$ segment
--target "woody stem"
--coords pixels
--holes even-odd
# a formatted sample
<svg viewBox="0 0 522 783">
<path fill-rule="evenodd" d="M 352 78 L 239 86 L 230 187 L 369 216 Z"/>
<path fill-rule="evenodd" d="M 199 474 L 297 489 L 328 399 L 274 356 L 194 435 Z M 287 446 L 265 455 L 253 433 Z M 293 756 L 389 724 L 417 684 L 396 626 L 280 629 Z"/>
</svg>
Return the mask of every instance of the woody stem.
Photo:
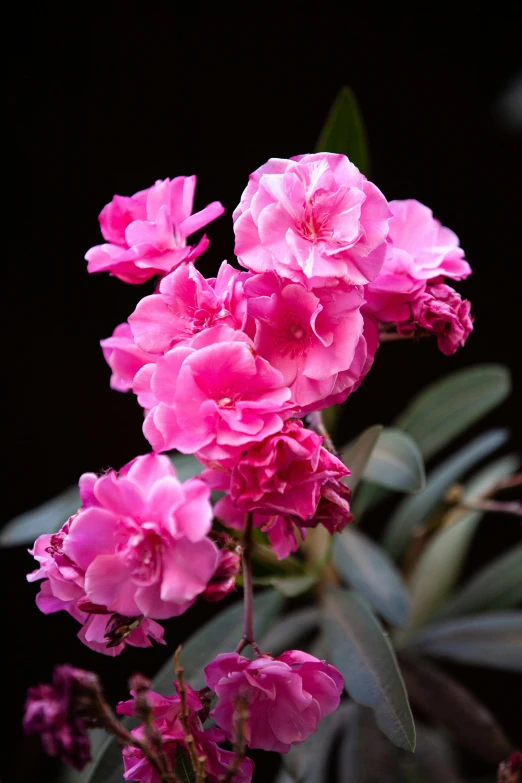
<svg viewBox="0 0 522 783">
<path fill-rule="evenodd" d="M 236 649 L 236 653 L 240 653 L 246 646 L 250 644 L 258 654 L 259 650 L 255 642 L 253 611 L 253 590 L 252 567 L 251 555 L 252 545 L 252 513 L 248 512 L 245 517 L 245 524 L 243 538 L 243 545 L 242 564 L 244 595 L 243 636 Z"/>
</svg>

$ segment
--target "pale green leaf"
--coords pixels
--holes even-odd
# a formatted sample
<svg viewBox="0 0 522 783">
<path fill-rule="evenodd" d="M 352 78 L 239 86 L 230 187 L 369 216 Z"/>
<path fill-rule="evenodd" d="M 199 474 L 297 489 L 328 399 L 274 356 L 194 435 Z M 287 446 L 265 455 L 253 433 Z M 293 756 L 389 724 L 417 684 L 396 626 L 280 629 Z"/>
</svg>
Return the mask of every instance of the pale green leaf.
<svg viewBox="0 0 522 783">
<path fill-rule="evenodd" d="M 327 641 L 330 653 L 329 659 L 340 671 L 344 678 L 347 691 L 354 700 L 373 709 L 380 728 L 393 743 L 412 752 L 415 747 L 415 728 L 405 688 L 393 649 L 387 636 L 364 600 L 356 592 L 340 589 L 332 589 L 327 592 L 324 599 L 324 622 Z"/>
<path fill-rule="evenodd" d="M 8 547 L 22 545 L 32 545 L 39 536 L 48 533 L 54 533 L 80 508 L 81 502 L 78 487 L 73 486 L 34 509 L 23 513 L 7 523 L 0 533 L 0 547 Z"/>
<path fill-rule="evenodd" d="M 362 478 L 369 459 L 383 429 L 383 425 L 375 425 L 363 431 L 357 439 L 341 450 L 341 454 L 343 461 L 350 470 L 352 474 L 344 478 L 343 481 L 353 492 L 356 488 Z"/>
<path fill-rule="evenodd" d="M 396 491 L 414 493 L 420 492 L 424 488 L 425 478 L 423 459 L 418 447 L 415 442 L 409 435 L 395 428 L 385 428 L 380 434 L 376 444 L 372 451 L 363 473 L 364 479 Z"/>
</svg>

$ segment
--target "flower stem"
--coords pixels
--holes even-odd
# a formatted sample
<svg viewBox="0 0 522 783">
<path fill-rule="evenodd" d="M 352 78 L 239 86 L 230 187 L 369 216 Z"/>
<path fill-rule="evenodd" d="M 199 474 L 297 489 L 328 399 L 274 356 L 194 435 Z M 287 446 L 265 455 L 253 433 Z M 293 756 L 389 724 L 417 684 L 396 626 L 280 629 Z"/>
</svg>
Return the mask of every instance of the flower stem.
<svg viewBox="0 0 522 783">
<path fill-rule="evenodd" d="M 245 524 L 243 538 L 242 571 L 243 575 L 244 599 L 243 635 L 236 649 L 236 653 L 240 653 L 246 646 L 251 645 L 257 654 L 261 654 L 255 642 L 253 612 L 253 590 L 252 567 L 251 553 L 252 547 L 252 513 L 248 512 L 245 517 Z"/>
</svg>

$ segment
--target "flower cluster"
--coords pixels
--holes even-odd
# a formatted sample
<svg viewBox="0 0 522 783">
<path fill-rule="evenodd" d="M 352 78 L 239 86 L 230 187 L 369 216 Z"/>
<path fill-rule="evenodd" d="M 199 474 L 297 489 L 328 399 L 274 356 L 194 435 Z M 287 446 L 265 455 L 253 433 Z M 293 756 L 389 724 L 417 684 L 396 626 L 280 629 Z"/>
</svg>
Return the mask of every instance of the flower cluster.
<svg viewBox="0 0 522 783">
<path fill-rule="evenodd" d="M 254 764 L 243 755 L 243 746 L 286 752 L 316 730 L 318 722 L 337 708 L 343 688 L 343 679 L 334 667 L 295 649 L 274 658 L 261 652 L 253 639 L 251 558 L 252 528 L 260 528 L 280 560 L 296 550 L 309 529 L 321 524 L 333 535 L 351 522 L 350 492 L 343 480 L 351 472 L 326 444 L 317 422 L 317 411 L 343 401 L 362 384 L 383 338 L 435 334 L 441 351 L 451 355 L 473 329 L 469 303 L 444 281 L 464 279 L 471 272 L 455 235 L 435 220 L 430 210 L 415 201 L 389 201 L 344 155 L 324 153 L 270 160 L 252 174 L 233 217 L 239 270 L 224 261 L 215 278 L 205 279 L 193 263 L 209 244 L 205 235 L 193 246 L 186 240 L 224 212 L 219 201 L 192 215 L 195 176 L 161 181 L 129 198 L 117 196 L 100 212 L 100 227 L 106 243 L 87 252 L 88 272 L 105 271 L 133 285 L 157 277 L 156 291 L 140 300 L 131 316 L 101 343 L 114 390 L 133 391 L 144 411 L 143 432 L 154 451 L 100 476 L 88 473 L 80 478 L 81 509 L 56 533 L 39 537 L 31 553 L 40 565 L 27 579 L 44 579 L 36 602 L 44 614 L 64 610 L 81 623 L 80 639 L 95 650 L 115 656 L 128 644 L 141 647 L 164 641 L 160 621 L 183 614 L 198 598 L 217 601 L 234 589 L 242 555 L 245 596 L 245 631 L 235 652 L 219 654 L 205 669 L 207 688 L 196 693 L 178 679 L 175 694 L 165 697 L 149 690 L 118 706 L 119 713 L 147 719 L 124 742 L 125 779 L 154 783 L 161 780 L 162 763 L 174 770 L 179 753 L 188 755 L 210 781 L 231 780 L 249 783 Z M 30 694 L 25 727 L 42 732 L 47 748 L 80 766 L 87 760 L 81 725 L 63 717 L 71 711 L 59 680 Z M 202 465 L 201 475 L 180 483 L 166 451 L 194 455 Z M 203 729 L 214 695 L 218 701 L 211 714 L 217 726 Z M 239 654 L 250 643 L 258 657 L 253 662 Z M 158 760 L 147 744 L 152 734 L 163 758 Z M 231 534 L 211 530 L 215 517 Z M 212 508 L 211 489 L 224 493 Z M 235 746 L 234 752 L 218 747 L 226 739 Z"/>
</svg>

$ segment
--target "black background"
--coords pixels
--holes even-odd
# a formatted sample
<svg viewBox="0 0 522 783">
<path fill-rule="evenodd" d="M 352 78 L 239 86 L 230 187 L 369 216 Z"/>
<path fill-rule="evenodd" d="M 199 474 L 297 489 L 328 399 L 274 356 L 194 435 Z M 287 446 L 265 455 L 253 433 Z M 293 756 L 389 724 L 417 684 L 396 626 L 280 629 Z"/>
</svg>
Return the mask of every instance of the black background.
<svg viewBox="0 0 522 783">
<path fill-rule="evenodd" d="M 351 84 L 358 97 L 369 133 L 373 179 L 388 198 L 416 198 L 430 206 L 438 218 L 457 232 L 475 273 L 458 288 L 472 302 L 477 326 L 465 349 L 447 359 L 430 343 L 385 345 L 379 352 L 373 371 L 347 405 L 341 441 L 374 422 L 389 423 L 414 392 L 446 372 L 482 361 L 505 362 L 515 373 L 515 393 L 486 423 L 512 427 L 514 444 L 520 446 L 522 429 L 516 395 L 520 393 L 520 136 L 500 119 L 498 99 L 516 73 L 519 26 L 514 3 L 475 4 L 319 3 L 314 7 L 299 3 L 224 5 L 195 3 L 135 4 L 127 2 L 73 7 L 52 3 L 20 8 L 19 26 L 11 27 L 13 54 L 9 70 L 14 144 L 3 151 L 14 172 L 10 194 L 13 228 L 4 262 L 8 278 L 5 305 L 4 360 L 8 398 L 4 408 L 4 522 L 76 482 L 81 472 L 119 466 L 148 448 L 141 432 L 142 413 L 132 396 L 113 393 L 98 343 L 126 318 L 149 287 L 133 287 L 105 275 L 87 276 L 83 254 L 101 240 L 96 215 L 115 193 L 129 195 L 161 178 L 194 173 L 198 176 L 196 209 L 218 198 L 228 212 L 208 229 L 212 245 L 198 265 L 205 274 L 214 273 L 223 258 L 233 259 L 231 214 L 252 171 L 272 156 L 285 157 L 311 151 L 331 102 L 340 86 Z M 19 725 L 25 687 L 50 678 L 53 663 L 66 661 L 102 672 L 112 698 L 124 698 L 126 677 L 138 667 L 150 675 L 166 657 L 162 649 L 144 654 L 131 649 L 117 659 L 103 659 L 77 642 L 75 622 L 66 615 L 42 616 L 33 604 L 36 587 L 23 579 L 33 562 L 22 548 L 0 552 L 5 650 L 14 660 L 2 676 L 11 701 L 3 700 L 4 746 L 20 753 L 8 772 L 10 753 L 0 755 L 1 772 L 10 780 L 52 780 L 54 766 L 39 755 L 38 742 L 22 738 Z M 515 713 L 521 686 L 512 675 L 454 668 L 498 715 L 514 742 L 522 744 Z M 481 527 L 466 567 L 466 574 L 520 538 L 520 529 L 512 518 L 488 517 Z M 205 606 L 168 625 L 171 645 L 183 639 L 210 610 Z M 471 771 L 483 767 L 467 758 Z"/>
</svg>

